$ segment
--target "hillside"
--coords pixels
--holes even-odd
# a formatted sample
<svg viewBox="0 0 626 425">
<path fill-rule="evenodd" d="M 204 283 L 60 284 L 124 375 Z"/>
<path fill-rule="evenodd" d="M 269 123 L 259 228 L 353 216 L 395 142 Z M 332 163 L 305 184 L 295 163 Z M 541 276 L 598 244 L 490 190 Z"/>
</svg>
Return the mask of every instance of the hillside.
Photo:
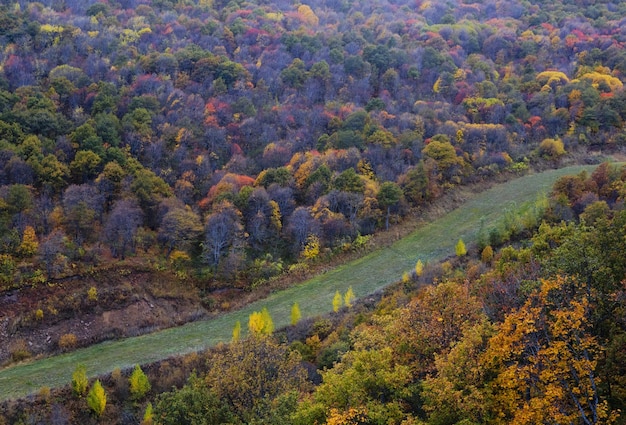
<svg viewBox="0 0 626 425">
<path fill-rule="evenodd" d="M 626 142 L 626 3 L 615 0 L 447 0 L 307 0 L 303 2 L 255 0 L 17 0 L 0 2 L 0 400 L 37 391 L 29 400 L 5 404 L 9 423 L 90 423 L 102 417 L 112 423 L 139 423 L 139 410 L 155 407 L 158 416 L 143 422 L 164 424 L 179 395 L 198 396 L 216 412 L 215 423 L 383 423 L 387 424 L 542 423 L 545 411 L 558 423 L 616 423 L 621 403 L 621 321 L 611 325 L 603 318 L 621 315 L 620 257 L 596 258 L 593 250 L 616 251 L 624 197 L 622 169 L 602 164 L 595 172 L 561 179 L 550 189 L 561 167 L 591 167 L 607 158 L 623 159 Z M 441 364 L 450 353 L 440 344 L 465 343 L 482 356 L 491 337 L 514 338 L 501 327 L 525 319 L 532 303 L 546 318 L 537 325 L 536 347 L 517 341 L 523 349 L 546 354 L 545 358 L 470 359 L 481 366 L 465 383 L 428 380 L 462 367 L 460 358 Z M 438 282 L 462 299 L 470 291 L 467 326 L 455 324 L 423 353 L 418 344 L 425 336 L 379 322 L 411 316 L 427 297 L 443 297 Z M 351 362 L 389 362 L 389 352 L 402 360 L 390 375 L 407 385 L 383 389 L 378 398 L 395 400 L 391 403 L 333 405 L 330 384 L 312 387 L 325 380 L 350 387 L 335 374 L 354 373 Z M 272 391 L 243 400 L 223 389 L 248 382 L 228 364 L 228 356 L 246 359 L 250 349 L 293 380 L 270 379 Z M 553 316 L 569 320 L 587 345 L 563 362 L 593 380 L 583 386 L 564 377 L 564 370 L 532 373 L 533 361 L 558 362 L 541 349 L 567 352 L 568 339 L 553 347 Z M 82 389 L 55 389 L 71 380 L 73 361 L 86 363 L 90 377 L 98 375 L 111 399 L 109 410 L 85 409 Z M 269 315 L 280 328 L 301 315 L 306 319 L 272 337 L 195 352 L 231 338 L 234 323 L 252 318 L 263 334 L 271 333 Z M 154 390 L 129 396 L 126 380 L 134 363 L 147 363 Z M 504 388 L 505 370 L 515 362 L 529 366 L 531 387 Z M 569 310 L 553 299 L 554 287 L 565 288 L 573 278 L 587 282 L 587 296 L 576 283 L 569 286 L 568 299 L 585 311 Z M 209 363 L 241 378 L 226 384 L 212 374 Z M 330 314 L 330 308 L 349 301 L 350 288 L 363 302 Z M 589 250 L 595 262 L 579 261 L 576 244 Z M 602 249 L 588 229 L 609 233 Z M 432 411 L 437 402 L 453 407 L 440 416 Z M 567 247 L 560 262 L 552 257 L 564 242 Z M 403 341 L 384 339 L 397 331 Z M 463 389 L 460 394 L 445 390 L 445 385 Z M 186 381 L 194 368 L 200 380 Z M 103 404 L 101 390 L 91 402 Z M 159 395 L 174 386 L 182 391 Z M 584 392 L 595 402 L 580 401 Z M 493 399 L 489 391 L 508 395 Z M 501 408 L 501 419 L 489 415 Z"/>
</svg>

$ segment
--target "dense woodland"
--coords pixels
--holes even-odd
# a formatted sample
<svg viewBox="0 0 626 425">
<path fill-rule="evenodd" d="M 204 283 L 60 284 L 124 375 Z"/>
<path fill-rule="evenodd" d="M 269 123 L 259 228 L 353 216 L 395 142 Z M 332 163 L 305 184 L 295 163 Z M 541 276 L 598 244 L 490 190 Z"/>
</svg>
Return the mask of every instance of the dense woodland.
<svg viewBox="0 0 626 425">
<path fill-rule="evenodd" d="M 253 285 L 282 272 L 302 258 L 333 253 L 429 201 L 456 185 L 491 177 L 505 170 L 524 170 L 535 157 L 554 161 L 575 148 L 622 147 L 626 100 L 620 79 L 626 71 L 624 4 L 607 2 L 591 6 L 570 2 L 485 2 L 479 3 L 322 1 L 311 5 L 286 2 L 174 2 L 164 1 L 109 3 L 84 2 L 14 3 L 2 6 L 0 96 L 0 191 L 1 277 L 3 289 L 65 276 L 109 260 L 150 252 L 168 266 L 201 274 L 204 278 Z"/>
<path fill-rule="evenodd" d="M 626 3 L 615 1 L 380 1 L 324 0 L 304 2 L 253 0 L 147 0 L 95 1 L 54 0 L 38 2 L 0 2 L 0 293 L 5 294 L 92 274 L 113 263 L 140 264 L 196 284 L 201 292 L 230 287 L 253 290 L 286 273 L 301 271 L 365 244 L 370 235 L 408 217 L 417 218 L 428 205 L 458 187 L 586 156 L 591 151 L 617 152 L 625 146 Z M 541 226 L 515 222 L 480 239 L 479 258 L 461 258 L 415 271 L 375 306 L 355 306 L 331 317 L 301 323 L 275 336 L 260 334 L 212 352 L 153 366 L 146 371 L 152 385 L 128 386 L 128 370 L 104 378 L 95 396 L 80 386 L 53 396 L 43 390 L 29 408 L 5 406 L 7 423 L 143 423 L 391 424 L 618 423 L 626 400 L 624 275 L 626 171 L 603 164 L 595 173 L 562 179 L 555 186 Z M 101 413 L 97 408 L 104 392 L 110 401 Z"/>
</svg>

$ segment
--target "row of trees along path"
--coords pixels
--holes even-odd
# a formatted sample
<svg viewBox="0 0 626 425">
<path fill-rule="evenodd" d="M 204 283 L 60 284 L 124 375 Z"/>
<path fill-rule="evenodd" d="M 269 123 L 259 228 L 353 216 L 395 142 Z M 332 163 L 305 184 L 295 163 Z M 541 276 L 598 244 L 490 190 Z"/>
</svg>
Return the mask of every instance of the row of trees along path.
<svg viewBox="0 0 626 425">
<path fill-rule="evenodd" d="M 45 386 L 53 388 L 68 384 L 76 364 L 84 364 L 93 376 L 107 373 L 116 368 L 129 368 L 136 364 L 144 364 L 203 349 L 231 339 L 233 327 L 238 320 L 245 324 L 251 313 L 267 307 L 277 328 L 288 326 L 291 308 L 296 301 L 300 306 L 303 319 L 332 311 L 332 300 L 336 291 L 345 292 L 352 287 L 357 298 L 369 295 L 392 283 L 400 280 L 404 272 L 413 270 L 417 261 L 426 262 L 440 260 L 455 253 L 455 245 L 461 239 L 470 245 L 477 241 L 481 221 L 488 230 L 501 222 L 505 211 L 514 212 L 521 211 L 537 199 L 538 194 L 547 192 L 559 176 L 578 173 L 584 169 L 591 171 L 591 166 L 575 166 L 522 177 L 494 187 L 477 195 L 449 214 L 418 229 L 408 236 L 391 245 L 285 290 L 275 293 L 240 310 L 225 314 L 213 319 L 195 322 L 178 327 L 127 339 L 105 342 L 65 354 L 7 367 L 0 371 L 0 400 L 23 397 Z"/>
</svg>

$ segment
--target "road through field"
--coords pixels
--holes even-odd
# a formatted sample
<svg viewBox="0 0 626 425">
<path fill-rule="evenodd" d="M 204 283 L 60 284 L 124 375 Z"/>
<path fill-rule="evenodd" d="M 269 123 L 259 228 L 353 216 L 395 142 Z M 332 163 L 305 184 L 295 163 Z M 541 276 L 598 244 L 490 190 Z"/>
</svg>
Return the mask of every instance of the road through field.
<svg viewBox="0 0 626 425">
<path fill-rule="evenodd" d="M 295 301 L 299 303 L 303 318 L 332 312 L 332 300 L 336 290 L 344 293 L 351 286 L 357 298 L 371 294 L 401 279 L 403 272 L 413 270 L 418 258 L 423 262 L 439 260 L 455 254 L 454 246 L 460 238 L 468 245 L 476 242 L 481 220 L 488 229 L 502 221 L 506 211 L 516 212 L 524 209 L 542 193 L 547 193 L 556 179 L 567 174 L 575 174 L 585 169 L 591 171 L 593 166 L 576 166 L 525 176 L 494 187 L 474 196 L 458 208 L 441 218 L 419 228 L 409 235 L 393 244 L 292 287 L 255 302 L 240 310 L 228 313 L 213 319 L 194 322 L 182 326 L 127 339 L 105 342 L 69 353 L 0 369 L 0 401 L 27 396 L 44 386 L 53 388 L 68 384 L 77 363 L 85 365 L 90 376 L 105 374 L 118 367 L 122 369 L 138 364 L 145 364 L 173 356 L 200 350 L 231 339 L 233 327 L 238 320 L 245 326 L 251 312 L 267 307 L 277 328 L 289 325 L 291 307 Z"/>
</svg>

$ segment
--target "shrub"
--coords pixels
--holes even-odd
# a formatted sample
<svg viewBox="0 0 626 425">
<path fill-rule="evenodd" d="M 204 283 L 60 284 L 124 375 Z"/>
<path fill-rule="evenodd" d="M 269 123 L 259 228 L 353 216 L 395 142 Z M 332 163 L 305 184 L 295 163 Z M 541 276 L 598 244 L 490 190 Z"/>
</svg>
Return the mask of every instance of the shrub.
<svg viewBox="0 0 626 425">
<path fill-rule="evenodd" d="M 68 333 L 63 335 L 59 338 L 58 345 L 61 350 L 66 351 L 70 350 L 76 347 L 77 343 L 77 339 L 76 335 L 72 333 Z"/>
<path fill-rule="evenodd" d="M 35 318 L 39 321 L 43 320 L 44 316 L 44 313 L 42 309 L 37 309 L 35 312 Z"/>
<path fill-rule="evenodd" d="M 16 341 L 10 351 L 11 359 L 12 361 L 17 362 L 27 359 L 31 357 L 31 353 L 28 349 L 26 342 L 22 339 Z"/>
<path fill-rule="evenodd" d="M 492 247 L 488 244 L 483 250 L 481 254 L 481 260 L 485 263 L 490 263 L 493 258 L 494 253 Z"/>
<path fill-rule="evenodd" d="M 94 302 L 98 300 L 98 295 L 97 288 L 93 286 L 89 288 L 89 289 L 87 292 L 88 300 L 92 302 Z"/>
<path fill-rule="evenodd" d="M 566 153 L 563 142 L 559 139 L 555 139 L 547 138 L 540 143 L 539 150 L 539 154 L 549 159 L 557 159 L 562 156 Z"/>
</svg>

